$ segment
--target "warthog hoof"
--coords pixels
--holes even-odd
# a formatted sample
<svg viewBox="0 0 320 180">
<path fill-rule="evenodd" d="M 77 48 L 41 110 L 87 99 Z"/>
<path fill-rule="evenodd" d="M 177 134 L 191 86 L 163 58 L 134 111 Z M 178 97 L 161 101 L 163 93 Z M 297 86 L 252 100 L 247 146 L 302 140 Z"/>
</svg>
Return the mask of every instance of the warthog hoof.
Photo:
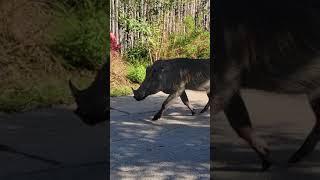
<svg viewBox="0 0 320 180">
<path fill-rule="evenodd" d="M 288 163 L 293 164 L 298 162 L 303 158 L 297 154 L 295 154 L 289 158 Z"/>
<path fill-rule="evenodd" d="M 159 118 L 160 120 L 161 114 L 157 114 L 151 119 L 154 121 L 158 120 Z"/>
<path fill-rule="evenodd" d="M 268 170 L 271 166 L 272 165 L 272 161 L 270 157 L 270 150 L 267 148 L 263 148 L 263 150 L 265 153 L 265 154 L 260 156 L 262 156 L 262 169 L 260 170 L 264 171 Z"/>
<path fill-rule="evenodd" d="M 268 160 L 263 160 L 262 165 L 262 169 L 260 170 L 264 171 L 268 170 L 271 166 L 273 164 Z"/>
<path fill-rule="evenodd" d="M 191 112 L 192 113 L 192 117 L 193 116 L 197 114 L 194 108 Z"/>
<path fill-rule="evenodd" d="M 207 109 L 204 109 L 200 111 L 200 115 L 201 114 L 207 111 Z"/>
</svg>

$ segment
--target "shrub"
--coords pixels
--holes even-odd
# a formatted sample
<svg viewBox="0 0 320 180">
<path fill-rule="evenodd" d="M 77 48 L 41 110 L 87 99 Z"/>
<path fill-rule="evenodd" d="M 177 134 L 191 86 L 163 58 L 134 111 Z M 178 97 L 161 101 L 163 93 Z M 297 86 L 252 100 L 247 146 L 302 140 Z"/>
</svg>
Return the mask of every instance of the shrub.
<svg viewBox="0 0 320 180">
<path fill-rule="evenodd" d="M 124 96 L 132 94 L 132 92 L 131 87 L 127 86 L 123 86 L 119 87 L 113 88 L 110 90 L 110 95 L 111 97 Z"/>
<path fill-rule="evenodd" d="M 102 58 L 105 53 L 109 51 L 109 42 L 107 47 L 104 45 L 107 34 L 108 16 L 106 10 L 102 8 L 98 1 L 91 0 L 81 1 L 82 3 L 78 2 L 74 8 L 69 5 L 76 2 L 71 0 L 64 3 L 60 3 L 56 5 L 57 12 L 55 15 L 56 26 L 53 30 L 53 40 L 52 49 L 63 57 L 65 66 L 69 67 L 76 67 L 90 69 L 97 69 L 104 61 Z"/>
<path fill-rule="evenodd" d="M 86 6 L 92 6 L 103 9 L 103 8 L 105 9 L 109 7 L 108 5 L 108 1 L 94 0 L 58 0 L 58 2 L 68 6 L 70 7 L 74 7 L 78 9 L 86 8 Z"/>
<path fill-rule="evenodd" d="M 191 16 L 187 16 L 184 22 L 186 26 L 186 33 L 173 33 L 169 38 L 169 48 L 168 46 L 169 56 L 177 57 L 175 56 L 194 58 L 209 58 L 210 56 L 210 32 L 205 30 L 202 28 L 198 28 L 194 26 L 194 20 Z"/>
<path fill-rule="evenodd" d="M 131 82 L 136 83 L 142 83 L 145 78 L 146 72 L 146 66 L 144 64 L 140 63 L 135 63 L 137 64 L 130 64 L 128 68 L 128 72 L 127 77 Z"/>
<path fill-rule="evenodd" d="M 145 44 L 139 43 L 137 43 L 134 47 L 130 48 L 125 52 L 124 57 L 127 62 L 131 64 L 135 64 L 140 63 L 145 64 L 149 62 L 150 62 L 149 52 L 148 48 Z"/>
</svg>

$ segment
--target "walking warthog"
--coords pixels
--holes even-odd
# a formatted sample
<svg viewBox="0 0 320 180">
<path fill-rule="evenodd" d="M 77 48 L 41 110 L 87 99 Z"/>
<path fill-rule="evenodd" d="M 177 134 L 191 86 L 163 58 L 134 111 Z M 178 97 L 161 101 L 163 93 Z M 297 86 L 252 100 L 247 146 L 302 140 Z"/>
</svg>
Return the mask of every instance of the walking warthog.
<svg viewBox="0 0 320 180">
<path fill-rule="evenodd" d="M 244 138 L 258 154 L 262 161 L 262 167 L 264 170 L 270 167 L 271 161 L 269 154 L 269 149 L 264 141 L 255 134 L 250 121 L 249 115 L 240 94 L 240 88 L 248 88 L 275 92 L 278 93 L 304 93 L 308 95 L 311 105 L 316 117 L 316 122 L 313 129 L 301 147 L 289 160 L 290 163 L 298 162 L 301 158 L 310 153 L 315 147 L 320 138 L 320 22 L 320 7 L 318 1 L 298 1 L 294 0 L 288 1 L 275 1 L 277 0 L 261 1 L 218 0 L 214 6 L 215 9 L 213 14 L 214 24 L 212 27 L 212 36 L 214 45 L 215 59 L 212 74 L 213 78 L 212 117 L 221 110 L 224 111 L 231 125 L 240 137 Z"/>
<path fill-rule="evenodd" d="M 176 58 L 178 59 L 164 60 L 160 60 L 156 61 L 153 65 L 146 68 L 146 75 L 145 79 L 137 90 L 132 89 L 134 94 L 134 98 L 138 101 L 145 99 L 148 96 L 156 93 L 161 91 L 169 95 L 162 105 L 161 109 L 157 112 L 153 118 L 153 120 L 158 120 L 162 115 L 164 111 L 176 97 L 180 97 L 182 101 L 194 115 L 195 112 L 192 106 L 189 102 L 185 89 L 201 91 L 206 91 L 209 98 L 210 88 L 210 61 L 202 59 L 196 59 Z M 201 112 L 205 112 L 208 108 L 210 103 L 210 98 L 209 101 Z"/>
<path fill-rule="evenodd" d="M 109 105 L 107 104 L 109 96 L 109 91 L 107 78 L 108 74 L 107 74 L 109 67 L 109 63 L 106 63 L 98 72 L 95 79 L 89 87 L 83 90 L 78 90 L 73 84 L 70 79 L 69 84 L 70 88 L 73 95 L 77 104 L 77 108 L 74 112 L 88 125 L 94 125 L 100 122 L 106 121 L 109 115 Z"/>
</svg>

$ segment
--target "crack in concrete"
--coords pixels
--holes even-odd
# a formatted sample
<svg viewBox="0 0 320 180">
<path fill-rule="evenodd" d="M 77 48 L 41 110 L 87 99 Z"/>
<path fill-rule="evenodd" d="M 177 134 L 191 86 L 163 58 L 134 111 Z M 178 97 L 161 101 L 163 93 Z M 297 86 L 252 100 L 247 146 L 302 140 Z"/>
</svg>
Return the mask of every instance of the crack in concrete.
<svg viewBox="0 0 320 180">
<path fill-rule="evenodd" d="M 155 110 L 153 111 L 138 112 L 133 113 L 126 111 L 125 111 L 118 109 L 110 107 L 111 110 L 113 110 L 123 113 L 125 113 L 125 115 L 119 115 L 121 116 L 125 116 L 130 115 L 130 116 L 134 115 L 138 115 L 152 113 L 159 112 Z"/>
<path fill-rule="evenodd" d="M 142 112 L 132 113 L 135 114 L 144 114 L 157 112 L 155 109 L 154 111 L 150 111 Z"/>
<path fill-rule="evenodd" d="M 110 140 L 111 144 L 113 142 L 118 142 L 123 140 L 127 140 L 127 138 L 120 138 L 122 139 L 118 139 L 112 140 L 110 138 L 111 142 Z"/>
<path fill-rule="evenodd" d="M 58 166 L 62 163 L 61 162 L 54 160 L 49 159 L 36 155 L 27 153 L 20 151 L 17 150 L 11 147 L 6 145 L 0 144 L 0 151 L 4 151 L 9 153 L 22 155 L 29 158 L 45 162 L 46 163 L 48 163 L 52 165 Z"/>
<path fill-rule="evenodd" d="M 161 136 L 173 131 L 182 127 L 173 127 L 175 128 L 171 128 L 161 133 L 160 132 L 158 137 L 162 137 Z"/>
<path fill-rule="evenodd" d="M 118 109 L 111 107 L 110 106 L 110 110 L 114 110 L 119 112 L 124 113 L 128 115 L 132 114 L 129 112 Z"/>
</svg>

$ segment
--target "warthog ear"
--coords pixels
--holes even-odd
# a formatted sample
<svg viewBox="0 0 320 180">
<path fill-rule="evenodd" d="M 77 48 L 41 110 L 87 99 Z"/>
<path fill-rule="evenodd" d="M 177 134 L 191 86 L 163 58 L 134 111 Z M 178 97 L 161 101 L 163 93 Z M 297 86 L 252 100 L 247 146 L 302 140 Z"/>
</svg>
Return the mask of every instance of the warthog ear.
<svg viewBox="0 0 320 180">
<path fill-rule="evenodd" d="M 74 85 L 70 79 L 69 81 L 69 86 L 72 93 L 75 98 L 79 96 L 80 92 L 80 90 L 76 87 Z"/>
</svg>

